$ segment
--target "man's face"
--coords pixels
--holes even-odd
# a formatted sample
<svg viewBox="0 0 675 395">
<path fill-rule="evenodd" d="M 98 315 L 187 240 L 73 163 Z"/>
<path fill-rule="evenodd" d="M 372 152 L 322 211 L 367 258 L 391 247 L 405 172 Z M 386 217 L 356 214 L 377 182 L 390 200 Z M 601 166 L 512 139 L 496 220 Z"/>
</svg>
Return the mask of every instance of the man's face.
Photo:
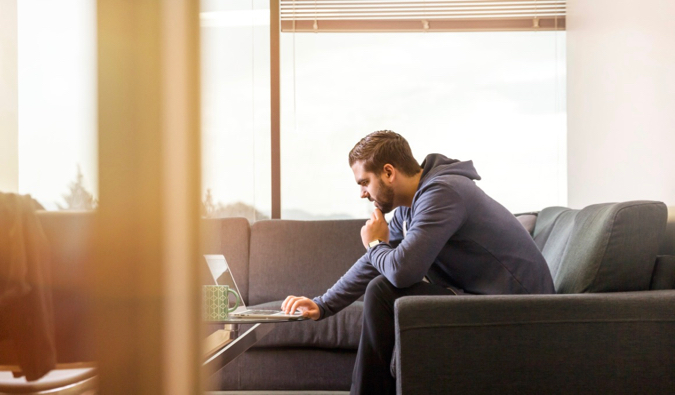
<svg viewBox="0 0 675 395">
<path fill-rule="evenodd" d="M 355 179 L 360 189 L 360 197 L 365 198 L 374 203 L 374 205 L 384 213 L 388 213 L 392 211 L 394 207 L 394 191 L 392 187 L 386 184 L 383 178 L 386 177 L 384 172 L 378 176 L 374 173 L 365 171 L 363 161 L 356 161 L 352 167 Z"/>
</svg>

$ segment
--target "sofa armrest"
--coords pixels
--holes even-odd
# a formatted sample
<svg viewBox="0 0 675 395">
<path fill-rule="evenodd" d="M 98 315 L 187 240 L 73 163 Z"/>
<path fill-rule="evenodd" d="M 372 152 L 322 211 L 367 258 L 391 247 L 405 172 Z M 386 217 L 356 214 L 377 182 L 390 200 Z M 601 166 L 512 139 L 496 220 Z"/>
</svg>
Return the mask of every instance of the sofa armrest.
<svg viewBox="0 0 675 395">
<path fill-rule="evenodd" d="M 675 290 L 618 293 L 551 295 L 467 296 L 417 296 L 400 298 L 396 303 L 396 346 L 395 355 L 398 394 L 498 393 L 669 393 L 675 385 Z"/>
</svg>

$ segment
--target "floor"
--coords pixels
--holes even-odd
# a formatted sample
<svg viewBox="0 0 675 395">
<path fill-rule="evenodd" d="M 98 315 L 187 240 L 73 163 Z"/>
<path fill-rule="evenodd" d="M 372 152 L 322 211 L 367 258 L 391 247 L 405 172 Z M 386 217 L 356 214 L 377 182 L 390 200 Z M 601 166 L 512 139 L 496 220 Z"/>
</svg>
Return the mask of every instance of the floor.
<svg viewBox="0 0 675 395">
<path fill-rule="evenodd" d="M 205 392 L 205 394 L 210 395 L 347 395 L 350 393 L 346 391 L 212 391 L 210 392 Z"/>
</svg>

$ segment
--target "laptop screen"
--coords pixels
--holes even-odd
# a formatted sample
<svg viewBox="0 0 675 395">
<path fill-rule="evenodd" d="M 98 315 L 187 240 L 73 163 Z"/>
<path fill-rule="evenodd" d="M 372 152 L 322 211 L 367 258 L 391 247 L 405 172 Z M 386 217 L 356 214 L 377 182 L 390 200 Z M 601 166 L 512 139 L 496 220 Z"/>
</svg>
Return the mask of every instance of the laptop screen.
<svg viewBox="0 0 675 395">
<path fill-rule="evenodd" d="M 212 279 L 214 285 L 228 285 L 230 289 L 232 289 L 240 295 L 240 300 L 239 307 L 232 313 L 239 313 L 247 310 L 244 302 L 241 298 L 241 293 L 235 282 L 234 277 L 223 255 L 204 255 L 205 260 L 209 268 Z"/>
</svg>

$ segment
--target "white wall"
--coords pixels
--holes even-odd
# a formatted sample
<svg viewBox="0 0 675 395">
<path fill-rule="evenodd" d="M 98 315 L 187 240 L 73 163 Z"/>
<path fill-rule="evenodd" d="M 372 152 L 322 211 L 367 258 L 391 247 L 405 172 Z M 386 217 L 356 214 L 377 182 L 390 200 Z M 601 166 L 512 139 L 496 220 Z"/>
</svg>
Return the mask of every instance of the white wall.
<svg viewBox="0 0 675 395">
<path fill-rule="evenodd" d="M 675 206 L 675 24 L 675 0 L 567 0 L 567 50 L 568 178 L 568 206 L 577 208 L 594 203 L 643 199 L 660 200 Z"/>
<path fill-rule="evenodd" d="M 19 183 L 18 134 L 18 68 L 17 47 L 18 43 L 17 32 L 17 5 L 16 0 L 0 0 L 0 192 L 17 192 Z"/>
</svg>

